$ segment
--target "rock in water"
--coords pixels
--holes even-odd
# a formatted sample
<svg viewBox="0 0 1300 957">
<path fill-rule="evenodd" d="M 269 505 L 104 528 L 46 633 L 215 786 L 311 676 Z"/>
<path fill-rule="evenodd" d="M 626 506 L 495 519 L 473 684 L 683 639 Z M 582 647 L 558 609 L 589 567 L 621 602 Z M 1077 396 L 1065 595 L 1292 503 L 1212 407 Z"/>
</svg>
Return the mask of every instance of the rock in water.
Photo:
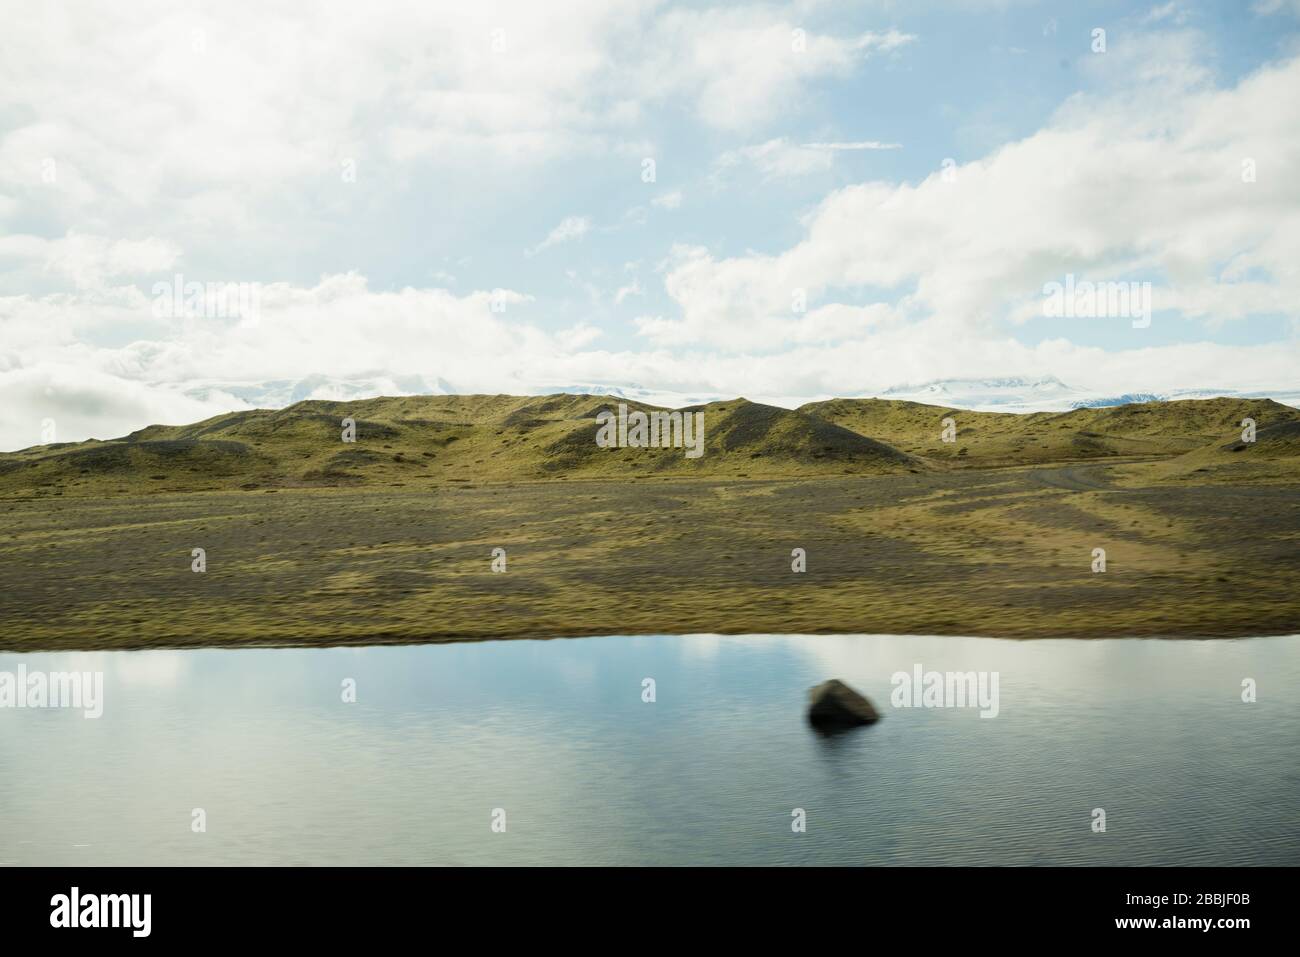
<svg viewBox="0 0 1300 957">
<path fill-rule="evenodd" d="M 842 728 L 874 723 L 881 717 L 868 699 L 837 679 L 831 679 L 811 688 L 809 693 L 810 701 L 808 716 L 810 723 L 819 728 Z"/>
</svg>

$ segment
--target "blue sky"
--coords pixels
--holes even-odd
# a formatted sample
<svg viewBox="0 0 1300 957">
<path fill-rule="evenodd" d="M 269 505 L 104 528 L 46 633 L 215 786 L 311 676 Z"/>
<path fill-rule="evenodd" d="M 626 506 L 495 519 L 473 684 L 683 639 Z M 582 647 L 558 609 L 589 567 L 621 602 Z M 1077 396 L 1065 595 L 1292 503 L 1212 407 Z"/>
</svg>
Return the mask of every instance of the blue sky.
<svg viewBox="0 0 1300 957">
<path fill-rule="evenodd" d="M 113 436 L 155 421 L 187 421 L 233 408 L 396 392 L 540 392 L 563 388 L 622 389 L 670 401 L 742 394 L 785 404 L 950 379 L 1056 377 L 1084 395 L 1183 390 L 1295 392 L 1300 244 L 1299 6 L 1295 3 L 804 2 L 713 4 L 641 0 L 463 5 L 325 3 L 304 11 L 249 2 L 176 6 L 147 0 L 122 11 L 63 1 L 11 13 L 0 59 L 0 448 L 34 445 L 49 420 L 62 440 Z M 1151 283 L 1154 311 L 1148 326 L 1117 315 L 1045 317 L 1043 285 L 1069 274 L 1082 281 Z M 257 286 L 256 315 L 158 315 L 159 284 L 192 281 Z M 1106 51 L 1094 51 L 1094 29 L 1106 30 Z"/>
</svg>

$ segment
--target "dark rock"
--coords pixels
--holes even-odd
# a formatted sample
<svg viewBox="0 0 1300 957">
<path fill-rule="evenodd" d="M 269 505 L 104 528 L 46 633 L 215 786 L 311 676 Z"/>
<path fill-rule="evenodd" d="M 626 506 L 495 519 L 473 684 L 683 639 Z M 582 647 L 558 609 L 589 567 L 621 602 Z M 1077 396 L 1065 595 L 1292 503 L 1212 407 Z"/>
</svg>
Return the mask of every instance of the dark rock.
<svg viewBox="0 0 1300 957">
<path fill-rule="evenodd" d="M 810 701 L 808 719 L 813 726 L 822 729 L 844 728 L 874 723 L 881 717 L 868 699 L 837 679 L 831 679 L 811 688 L 809 692 Z"/>
</svg>

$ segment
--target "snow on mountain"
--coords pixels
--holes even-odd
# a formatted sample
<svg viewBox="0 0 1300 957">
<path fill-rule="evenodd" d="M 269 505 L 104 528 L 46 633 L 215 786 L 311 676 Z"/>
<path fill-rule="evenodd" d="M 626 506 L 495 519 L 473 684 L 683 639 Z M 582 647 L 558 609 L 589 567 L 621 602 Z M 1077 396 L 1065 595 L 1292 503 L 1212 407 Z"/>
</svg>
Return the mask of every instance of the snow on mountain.
<svg viewBox="0 0 1300 957">
<path fill-rule="evenodd" d="M 824 398 L 876 397 L 975 410 L 1012 412 L 1057 411 L 1176 399 L 1198 399 L 1228 396 L 1271 399 L 1300 408 L 1300 390 L 1236 392 L 1229 390 L 1194 389 L 1159 392 L 1104 393 L 1071 387 L 1053 376 L 1037 378 L 1015 377 L 980 379 L 946 379 L 896 386 L 880 392 L 833 396 L 829 395 L 781 396 L 745 393 L 753 401 L 789 408 Z M 272 381 L 254 385 L 209 383 L 187 390 L 192 396 L 202 398 L 222 394 L 249 407 L 281 408 L 304 399 L 347 400 L 382 395 L 455 394 L 466 391 L 439 377 L 406 376 L 340 380 L 323 376 L 311 376 L 303 379 Z M 510 391 L 522 394 L 582 393 L 612 396 L 668 408 L 680 408 L 737 397 L 719 392 L 679 392 L 635 385 L 592 382 L 558 384 Z"/>
<path fill-rule="evenodd" d="M 1018 377 L 983 379 L 951 379 L 937 380 L 918 385 L 904 385 L 891 388 L 879 394 L 879 398 L 894 399 L 993 411 L 1019 411 L 1063 409 L 1072 408 L 1071 403 L 1082 398 L 1082 394 L 1066 385 L 1053 376 L 1034 379 Z"/>
<path fill-rule="evenodd" d="M 1066 411 L 1077 408 L 1105 407 L 1144 402 L 1211 398 L 1223 396 L 1246 398 L 1270 398 L 1281 403 L 1300 407 L 1300 390 L 1246 391 L 1199 389 L 1111 394 L 1070 387 L 1052 375 L 1044 378 L 943 379 L 917 385 L 898 386 L 875 394 L 881 398 L 903 400 L 984 411 L 1026 412 L 1037 411 Z"/>
</svg>

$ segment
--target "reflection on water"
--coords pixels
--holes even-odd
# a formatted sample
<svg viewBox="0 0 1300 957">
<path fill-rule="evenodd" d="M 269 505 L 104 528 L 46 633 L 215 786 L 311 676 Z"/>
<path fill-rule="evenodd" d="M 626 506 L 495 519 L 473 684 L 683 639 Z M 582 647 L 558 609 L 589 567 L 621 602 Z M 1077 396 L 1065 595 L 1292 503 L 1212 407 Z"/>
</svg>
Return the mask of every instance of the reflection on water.
<svg viewBox="0 0 1300 957">
<path fill-rule="evenodd" d="M 0 670 L 103 670 L 104 717 L 88 721 L 77 711 L 0 709 L 0 862 L 17 864 L 274 863 L 282 864 L 801 863 L 854 864 L 1300 864 L 1300 637 L 1208 642 L 1130 640 L 1006 642 L 988 639 L 881 636 L 657 636 L 376 648 L 0 655 Z M 976 710 L 890 708 L 890 674 L 919 664 L 927 670 L 1000 672 L 1000 713 L 983 721 Z M 878 724 L 829 738 L 814 733 L 803 719 L 806 688 L 833 675 L 863 691 L 884 715 Z M 1258 702 L 1241 703 L 1243 678 L 1258 681 Z M 790 830 L 793 808 L 807 810 L 807 833 Z M 490 830 L 493 808 L 506 809 L 507 833 Z M 1093 834 L 1091 811 L 1106 809 L 1107 833 Z M 206 811 L 207 833 L 190 831 L 194 808 Z M 641 701 L 645 677 L 656 679 L 656 702 Z M 357 703 L 341 701 L 346 678 L 356 680 Z"/>
</svg>

